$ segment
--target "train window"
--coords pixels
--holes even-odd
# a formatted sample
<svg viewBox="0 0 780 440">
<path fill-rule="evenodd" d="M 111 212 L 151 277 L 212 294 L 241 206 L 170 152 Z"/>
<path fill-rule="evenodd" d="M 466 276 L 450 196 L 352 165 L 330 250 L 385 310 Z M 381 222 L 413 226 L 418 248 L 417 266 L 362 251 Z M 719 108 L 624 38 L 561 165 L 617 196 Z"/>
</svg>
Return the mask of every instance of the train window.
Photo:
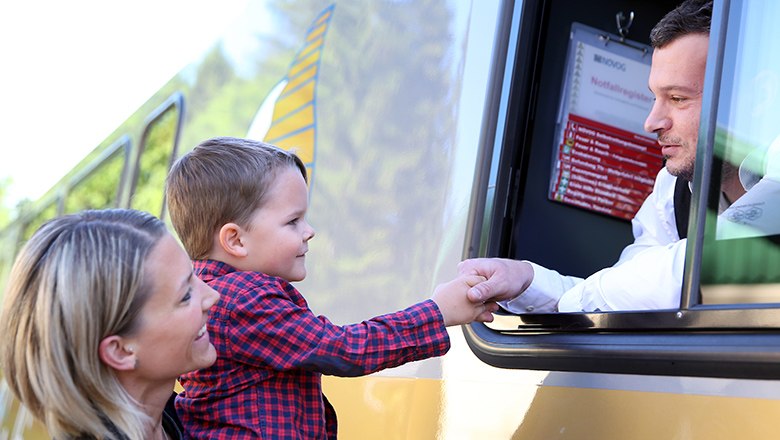
<svg viewBox="0 0 780 440">
<path fill-rule="evenodd" d="M 129 136 L 124 136 L 105 150 L 91 165 L 74 178 L 72 184 L 65 198 L 64 205 L 64 213 L 71 213 L 86 209 L 102 209 L 116 206 L 118 201 L 117 197 L 121 190 L 121 185 L 124 169 L 130 148 L 130 140 Z"/>
<path fill-rule="evenodd" d="M 0 285 L 4 291 L 8 275 L 15 256 L 19 241 L 18 229 L 7 228 L 4 230 L 0 231 Z M 1 400 L 0 405 L 2 405 Z"/>
<path fill-rule="evenodd" d="M 701 266 L 701 304 L 780 304 L 780 128 L 777 123 L 780 107 L 780 60 L 765 54 L 772 52 L 773 42 L 780 40 L 780 29 L 773 23 L 780 15 L 780 4 L 770 1 L 732 1 L 728 24 L 728 38 L 724 50 L 724 60 L 716 122 L 711 187 L 723 189 L 721 193 L 714 191 L 708 202 Z"/>
<path fill-rule="evenodd" d="M 465 337 L 478 358 L 492 365 L 509 368 L 641 374 L 729 377 L 780 378 L 776 365 L 780 358 L 780 207 L 780 130 L 776 122 L 780 109 L 780 61 L 772 57 L 772 42 L 780 40 L 780 29 L 775 24 L 780 15 L 780 6 L 771 1 L 723 0 L 714 3 L 695 170 L 680 307 L 661 310 L 605 312 L 500 314 L 494 323 L 464 326 Z M 513 85 L 505 95 L 507 112 L 499 115 L 499 135 L 490 168 L 483 174 L 484 224 L 476 223 L 472 238 L 471 253 L 536 261 L 571 275 L 586 276 L 613 264 L 621 248 L 630 241 L 619 238 L 626 226 L 588 213 L 553 205 L 539 195 L 547 173 L 546 158 L 554 112 L 542 99 L 535 101 L 532 96 L 555 96 L 556 77 L 561 68 L 548 54 L 561 52 L 565 46 L 555 32 L 576 20 L 587 21 L 587 11 L 575 11 L 576 17 L 568 15 L 571 9 L 554 0 L 538 11 L 526 4 L 522 14 L 514 19 L 518 38 L 536 38 L 546 44 L 541 62 L 534 62 L 535 54 L 518 51 L 513 64 L 524 68 L 499 78 Z M 660 10 L 661 15 L 675 6 L 666 4 Z"/>
<path fill-rule="evenodd" d="M 36 215 L 28 222 L 26 223 L 22 237 L 23 242 L 28 240 L 36 230 L 48 220 L 58 215 L 58 205 L 56 200 L 51 200 L 44 204 L 45 207 L 37 211 Z"/>
<path fill-rule="evenodd" d="M 5 284 L 16 254 L 20 248 L 44 222 L 58 214 L 58 196 L 46 196 L 42 202 L 28 205 L 21 211 L 16 223 L 11 225 L 0 231 L 0 292 L 4 290 Z"/>
<path fill-rule="evenodd" d="M 155 112 L 150 117 L 145 127 L 139 148 L 134 177 L 134 181 L 130 204 L 132 208 L 146 211 L 164 218 L 164 196 L 160 188 L 162 188 L 170 166 L 175 158 L 183 112 L 183 97 L 179 94 L 175 94 L 170 98 Z"/>
<path fill-rule="evenodd" d="M 14 258 L 20 248 L 43 223 L 61 214 L 74 212 L 85 209 L 100 209 L 116 206 L 121 188 L 123 172 L 130 147 L 130 137 L 124 136 L 107 147 L 94 151 L 58 183 L 56 187 L 36 202 L 30 202 L 21 209 L 18 217 L 13 224 L 0 232 L 0 241 L 2 249 L 0 253 L 0 288 L 4 285 Z"/>
</svg>

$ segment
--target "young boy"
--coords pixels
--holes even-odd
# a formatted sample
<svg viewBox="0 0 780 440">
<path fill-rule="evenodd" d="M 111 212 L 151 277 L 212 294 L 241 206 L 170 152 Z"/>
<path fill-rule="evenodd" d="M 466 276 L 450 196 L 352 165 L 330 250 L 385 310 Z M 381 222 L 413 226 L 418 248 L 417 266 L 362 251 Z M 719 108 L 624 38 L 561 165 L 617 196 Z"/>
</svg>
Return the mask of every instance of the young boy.
<svg viewBox="0 0 780 440">
<path fill-rule="evenodd" d="M 172 223 L 194 263 L 195 273 L 222 295 L 217 305 L 211 311 L 208 327 L 219 357 L 213 366 L 180 377 L 184 389 L 175 402 L 189 438 L 336 439 L 336 413 L 321 392 L 321 375 L 360 376 L 415 360 L 443 355 L 450 347 L 445 326 L 463 324 L 474 320 L 491 321 L 496 304 L 473 304 L 466 298 L 468 288 L 485 279 L 477 276 L 461 277 L 437 287 L 430 299 L 395 313 L 380 316 L 359 324 L 337 326 L 324 317 L 314 315 L 301 295 L 290 283 L 306 277 L 305 256 L 314 231 L 304 218 L 309 203 L 305 167 L 296 155 L 258 141 L 224 137 L 206 140 L 175 163 L 167 179 L 166 192 Z"/>
</svg>

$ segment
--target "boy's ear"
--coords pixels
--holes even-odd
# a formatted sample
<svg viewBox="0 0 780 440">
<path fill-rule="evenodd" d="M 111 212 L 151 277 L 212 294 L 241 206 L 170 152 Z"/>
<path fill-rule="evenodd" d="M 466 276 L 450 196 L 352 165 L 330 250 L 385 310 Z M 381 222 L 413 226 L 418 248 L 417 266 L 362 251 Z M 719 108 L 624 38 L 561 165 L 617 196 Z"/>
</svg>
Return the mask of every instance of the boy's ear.
<svg viewBox="0 0 780 440">
<path fill-rule="evenodd" d="M 230 255 L 236 257 L 245 257 L 247 254 L 247 250 L 241 241 L 243 229 L 235 223 L 227 223 L 220 228 L 218 237 L 219 243 L 223 250 Z"/>
<path fill-rule="evenodd" d="M 113 335 L 107 337 L 100 341 L 99 348 L 99 355 L 102 362 L 113 369 L 121 371 L 129 371 L 135 369 L 137 362 L 137 358 L 132 345 L 128 345 L 121 336 Z"/>
</svg>

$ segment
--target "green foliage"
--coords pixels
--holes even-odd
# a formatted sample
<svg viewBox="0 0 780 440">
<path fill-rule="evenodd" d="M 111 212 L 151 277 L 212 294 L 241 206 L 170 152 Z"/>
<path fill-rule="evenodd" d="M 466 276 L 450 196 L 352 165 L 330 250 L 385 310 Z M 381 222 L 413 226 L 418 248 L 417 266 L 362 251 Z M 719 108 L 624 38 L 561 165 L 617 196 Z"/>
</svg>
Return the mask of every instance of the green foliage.
<svg viewBox="0 0 780 440">
<path fill-rule="evenodd" d="M 131 201 L 132 208 L 149 212 L 157 216 L 161 216 L 163 212 L 164 184 L 172 158 L 177 127 L 179 111 L 176 107 L 171 107 L 147 128 L 141 157 L 137 172 L 137 181 Z"/>
<path fill-rule="evenodd" d="M 115 154 L 101 164 L 86 177 L 69 191 L 65 200 L 65 213 L 71 213 L 87 209 L 102 209 L 117 206 L 117 194 L 125 160 L 125 149 L 119 149 Z"/>
<path fill-rule="evenodd" d="M 0 179 L 0 230 L 7 226 L 11 218 L 13 209 L 8 206 L 7 198 L 8 196 L 8 188 L 11 184 L 11 177 L 5 177 Z"/>
<path fill-rule="evenodd" d="M 282 77 L 289 57 L 288 53 L 283 55 L 276 51 L 261 54 L 253 53 L 247 56 L 256 56 L 254 63 L 265 67 L 255 69 L 262 74 L 247 78 L 237 75 L 236 68 L 225 55 L 221 46 L 217 46 L 209 52 L 197 70 L 193 87 L 188 91 L 184 125 L 186 129 L 182 132 L 180 155 L 206 139 L 217 136 L 232 136 L 241 137 L 246 136 L 247 130 L 259 105 L 270 90 Z M 252 63 L 252 60 L 242 59 L 242 63 Z"/>
<path fill-rule="evenodd" d="M 44 208 L 40 209 L 32 219 L 25 225 L 22 237 L 23 241 L 28 240 L 38 228 L 44 224 L 47 220 L 51 219 L 57 215 L 57 207 L 56 203 L 49 203 Z"/>
</svg>

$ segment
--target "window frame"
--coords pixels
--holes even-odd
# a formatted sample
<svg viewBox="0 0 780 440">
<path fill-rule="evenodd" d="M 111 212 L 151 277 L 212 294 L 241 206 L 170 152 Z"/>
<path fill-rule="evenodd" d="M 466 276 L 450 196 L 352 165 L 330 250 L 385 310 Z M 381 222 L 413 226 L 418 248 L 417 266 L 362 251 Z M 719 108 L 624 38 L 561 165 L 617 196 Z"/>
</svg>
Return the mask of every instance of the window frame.
<svg viewBox="0 0 780 440">
<path fill-rule="evenodd" d="M 115 192 L 113 202 L 109 207 L 118 207 L 123 190 L 127 184 L 125 176 L 127 175 L 129 159 L 132 149 L 132 141 L 129 135 L 126 134 L 121 136 L 104 150 L 100 154 L 97 158 L 90 162 L 88 166 L 81 170 L 66 183 L 65 189 L 60 201 L 61 207 L 58 211 L 58 215 L 64 213 L 64 207 L 67 202 L 68 198 L 75 189 L 87 179 L 102 168 L 107 162 L 113 159 L 118 155 L 123 155 L 122 162 L 122 169 Z"/>
<path fill-rule="evenodd" d="M 178 156 L 179 146 L 185 110 L 184 95 L 179 91 L 175 92 L 149 114 L 143 124 L 143 130 L 140 139 L 135 157 L 131 175 L 129 179 L 130 183 L 126 195 L 122 197 L 123 206 L 131 206 L 133 198 L 137 190 L 140 170 L 143 156 L 146 150 L 148 136 L 154 126 L 167 112 L 172 110 L 177 111 L 177 117 L 174 131 L 173 144 L 167 167 L 169 169 Z M 164 190 L 160 188 L 163 193 L 163 198 L 159 213 L 152 212 L 161 219 L 165 220 L 167 209 L 166 210 L 167 202 L 164 194 Z"/>
<path fill-rule="evenodd" d="M 484 362 L 497 367 L 543 370 L 714 377 L 780 379 L 780 316 L 776 305 L 758 304 L 701 305 L 699 290 L 704 224 L 708 200 L 720 83 L 722 74 L 730 0 L 716 0 L 714 4 L 699 133 L 682 295 L 680 309 L 643 312 L 555 313 L 498 316 L 504 327 L 476 322 L 462 327 L 472 352 Z M 521 173 L 505 164 L 520 163 L 509 158 L 517 153 L 513 147 L 527 132 L 527 122 L 532 116 L 523 113 L 534 99 L 527 91 L 537 73 L 528 68 L 537 55 L 531 44 L 518 44 L 537 35 L 539 18 L 544 8 L 523 1 L 511 14 L 510 28 L 503 30 L 507 48 L 496 52 L 507 59 L 506 67 L 497 59 L 493 88 L 501 91 L 501 96 L 488 105 L 486 120 L 497 121 L 495 142 L 483 146 L 486 158 L 477 174 L 475 191 L 483 196 L 474 198 L 465 258 L 506 255 L 507 214 L 516 202 L 509 195 L 518 193 Z M 513 72 L 518 66 L 526 66 L 524 72 Z"/>
</svg>

